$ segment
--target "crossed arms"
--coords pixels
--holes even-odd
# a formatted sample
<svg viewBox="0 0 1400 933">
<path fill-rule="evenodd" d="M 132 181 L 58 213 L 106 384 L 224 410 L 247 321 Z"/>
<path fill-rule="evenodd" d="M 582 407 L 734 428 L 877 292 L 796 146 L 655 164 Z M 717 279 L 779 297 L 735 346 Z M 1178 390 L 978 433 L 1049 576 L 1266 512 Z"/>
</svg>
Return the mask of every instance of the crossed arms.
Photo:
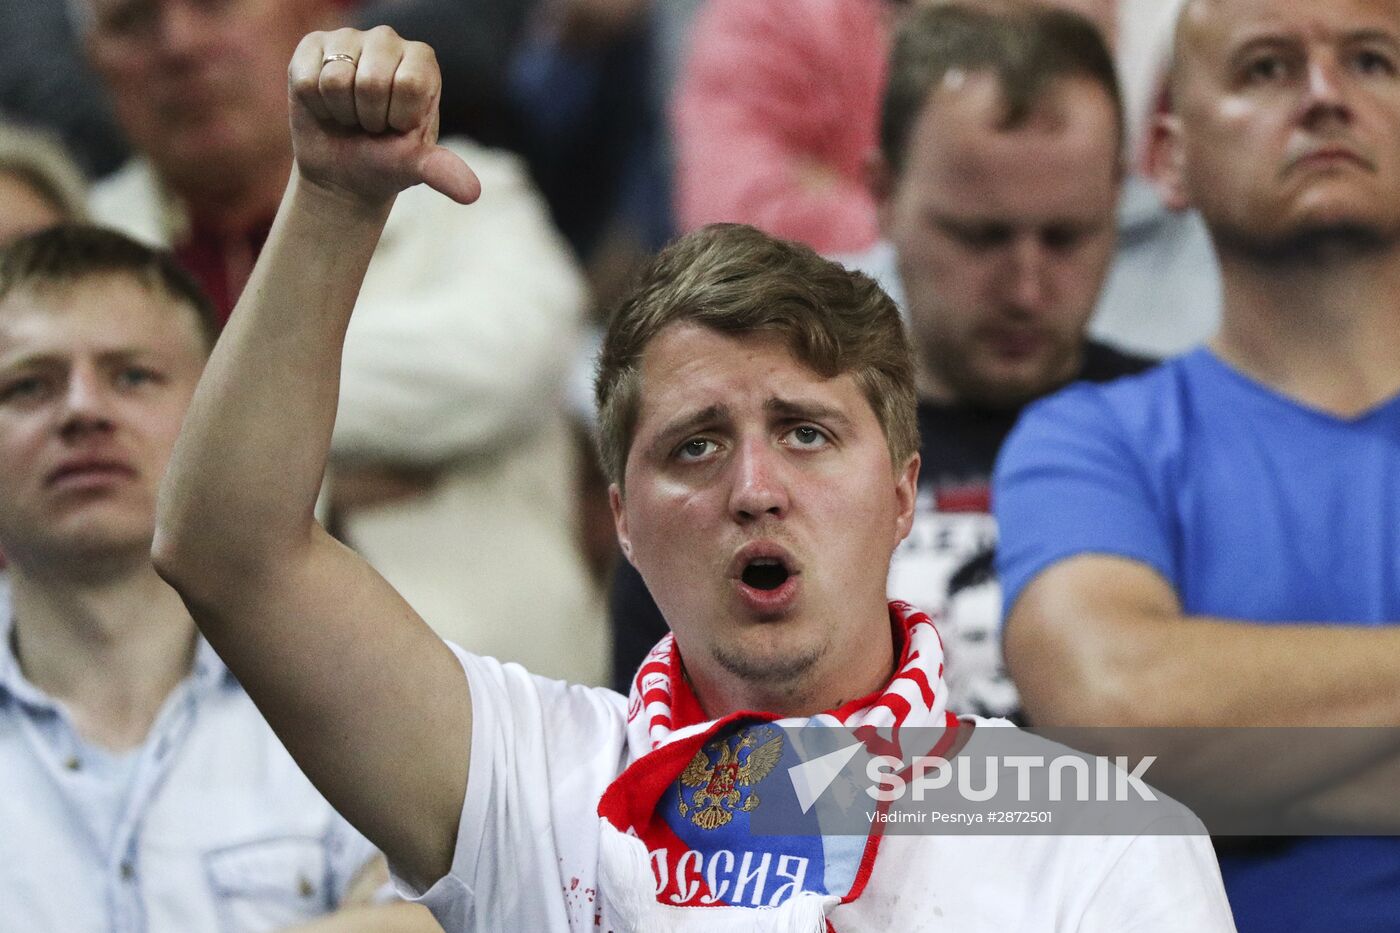
<svg viewBox="0 0 1400 933">
<path fill-rule="evenodd" d="M 1288 579 L 1258 579 L 1278 565 L 1268 544 L 1254 554 L 1248 503 L 1239 506 L 1234 522 L 1202 520 L 1233 508 L 1228 482 L 1215 486 L 1178 478 L 1176 442 L 1160 439 L 1160 425 L 1172 422 L 1176 383 L 1163 377 L 1147 409 L 1098 389 L 1081 387 L 1030 409 L 1002 452 L 994 495 L 1002 532 L 1001 558 L 1008 595 L 1005 654 L 1028 714 L 1037 724 L 1191 728 L 1164 730 L 1152 739 L 1162 744 L 1158 774 L 1180 779 L 1234 812 L 1249 808 L 1305 822 L 1321 818 L 1336 826 L 1371 831 L 1400 829 L 1393 788 L 1400 775 L 1400 728 L 1400 704 L 1400 626 L 1335 624 L 1323 620 L 1269 623 L 1188 613 L 1177 588 L 1188 574 L 1200 602 L 1246 606 L 1269 602 L 1272 612 L 1307 601 L 1311 590 Z M 1341 542 L 1278 540 L 1273 547 L 1341 548 Z M 1311 734 L 1265 733 L 1268 727 L 1320 727 Z M 1205 808 L 1181 787 L 1167 786 L 1195 806 Z M 1358 570 L 1360 578 L 1375 586 L 1375 569 Z M 1325 609 L 1338 599 L 1328 594 L 1312 601 Z M 1184 482 L 1192 491 L 1179 502 L 1174 498 Z"/>
</svg>

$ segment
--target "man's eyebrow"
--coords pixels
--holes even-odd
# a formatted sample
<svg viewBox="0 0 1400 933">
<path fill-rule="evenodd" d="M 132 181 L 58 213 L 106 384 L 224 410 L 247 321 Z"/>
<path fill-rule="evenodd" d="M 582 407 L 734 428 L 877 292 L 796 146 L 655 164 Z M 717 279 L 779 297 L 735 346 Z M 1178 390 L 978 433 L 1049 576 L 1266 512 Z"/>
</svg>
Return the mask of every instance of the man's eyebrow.
<svg viewBox="0 0 1400 933">
<path fill-rule="evenodd" d="M 1227 57 L 1227 62 L 1232 68 L 1242 64 L 1244 59 L 1262 50 L 1297 47 L 1301 42 L 1298 36 L 1290 33 L 1268 31 L 1253 34 L 1242 40 L 1231 49 Z"/>
<path fill-rule="evenodd" d="M 21 354 L 10 357 L 0 356 L 0 369 L 17 369 L 33 367 L 49 367 L 66 365 L 70 358 L 62 352 L 52 351 L 40 351 Z M 107 365 L 118 365 L 139 360 L 159 358 L 161 354 L 149 348 L 139 347 L 124 347 L 100 351 L 96 356 L 100 364 Z"/>
<path fill-rule="evenodd" d="M 1003 219 L 979 217 L 966 217 L 954 214 L 932 211 L 927 214 L 928 220 L 946 233 L 956 236 L 964 236 L 994 238 L 1009 236 L 1013 232 L 1014 224 Z"/>
<path fill-rule="evenodd" d="M 664 426 L 648 446 L 647 450 L 653 457 L 662 458 L 669 452 L 669 447 L 680 439 L 703 426 L 726 418 L 729 413 L 727 406 L 715 404 L 690 414 L 681 416 Z"/>
<path fill-rule="evenodd" d="M 0 355 L 0 370 L 13 370 L 50 367 L 63 364 L 64 358 L 60 355 L 55 353 L 41 352 L 35 353 L 31 352 L 12 355 Z"/>
<path fill-rule="evenodd" d="M 1290 32 L 1262 31 L 1245 38 L 1229 53 L 1228 62 L 1233 67 L 1242 64 L 1242 60 L 1262 49 L 1296 48 L 1303 43 L 1302 37 Z M 1368 27 L 1349 31 L 1337 37 L 1336 42 L 1340 45 L 1353 45 L 1361 43 L 1377 42 L 1400 49 L 1400 36 L 1390 31 L 1376 27 Z"/>
<path fill-rule="evenodd" d="M 1348 45 L 1371 42 L 1379 42 L 1394 47 L 1400 47 L 1400 37 L 1396 33 L 1379 28 L 1365 28 L 1346 33 L 1342 38 L 1342 43 Z"/>
<path fill-rule="evenodd" d="M 847 415 L 839 409 L 811 400 L 774 398 L 765 401 L 764 408 L 768 413 L 789 420 L 813 421 L 849 429 L 851 422 Z"/>
</svg>

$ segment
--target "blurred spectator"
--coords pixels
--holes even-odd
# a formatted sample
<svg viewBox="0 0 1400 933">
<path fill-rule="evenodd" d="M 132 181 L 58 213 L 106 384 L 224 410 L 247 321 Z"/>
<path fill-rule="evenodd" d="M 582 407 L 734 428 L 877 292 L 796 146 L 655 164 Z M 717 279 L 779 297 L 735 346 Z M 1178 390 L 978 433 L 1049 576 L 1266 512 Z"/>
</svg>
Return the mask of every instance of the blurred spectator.
<svg viewBox="0 0 1400 933">
<path fill-rule="evenodd" d="M 0 246 L 20 236 L 69 220 L 79 220 L 85 215 L 86 187 L 82 175 L 59 143 L 44 132 L 0 124 L 0 202 L 6 206 L 0 213 Z"/>
<path fill-rule="evenodd" d="M 713 221 L 741 221 L 833 254 L 865 250 L 876 240 L 875 206 L 864 181 L 864 159 L 875 147 L 876 118 L 889 25 L 900 8 L 945 0 L 768 0 L 706 0 L 695 19 L 692 39 L 673 110 L 677 155 L 676 182 L 678 224 L 685 230 Z M 1163 356 L 1195 345 L 1212 333 L 1218 320 L 1219 282 L 1213 253 L 1196 214 L 1169 211 L 1137 171 L 1135 136 L 1120 206 L 1118 250 L 1092 326 L 1094 335 L 1138 352 Z M 1119 69 L 1132 92 L 1128 114 L 1130 129 L 1142 125 L 1159 104 L 1169 45 L 1170 8 L 1180 0 L 1044 0 L 1087 16 L 1102 30 L 1111 47 L 1120 34 L 1130 40 L 1118 52 Z M 964 5 L 1002 10 L 1031 0 L 961 0 Z"/>
<path fill-rule="evenodd" d="M 677 152 L 676 191 L 678 220 L 682 231 L 719 221 L 745 222 L 829 254 L 867 249 L 879 237 L 875 207 L 863 170 L 876 145 L 877 112 L 884 82 L 889 31 L 899 8 L 919 4 L 908 0 L 705 0 L 695 17 L 673 108 Z M 1111 38 L 1117 0 L 1051 0 L 1090 17 Z M 994 9 L 1008 5 L 1000 0 L 973 0 Z"/>
<path fill-rule="evenodd" d="M 1017 694 L 1004 673 L 1000 650 L 1000 591 L 991 565 L 997 530 L 989 511 L 988 483 L 995 455 L 1024 404 L 1077 379 L 1103 380 L 1142 370 L 1150 362 L 1086 339 L 1085 328 L 1112 255 L 1118 183 L 1119 103 L 1111 56 L 1091 24 L 1077 16 L 1035 8 L 999 14 L 947 7 L 916 12 L 900 30 L 891 63 L 881 128 L 882 155 L 873 172 L 881 226 L 888 241 L 852 264 L 889 261 L 881 278 L 895 277 L 912 330 L 919 371 L 921 454 L 920 487 L 913 530 L 893 555 L 888 592 L 934 614 L 945 647 L 951 708 L 982 716 L 1016 716 Z M 632 668 L 664 624 L 636 572 L 624 564 L 615 583 L 613 612 L 618 650 L 615 677 Z"/>
<path fill-rule="evenodd" d="M 448 143 L 467 154 L 485 190 L 474 211 L 460 211 L 423 188 L 401 195 L 372 263 L 347 340 L 328 484 L 335 526 L 441 634 L 555 676 L 597 683 L 606 673 L 607 642 L 600 597 L 585 568 L 577 541 L 574 445 L 563 411 L 563 385 L 586 295 L 576 266 L 515 158 L 459 140 Z M 309 29 L 334 24 L 338 6 L 330 0 L 235 0 L 211 5 L 183 0 L 80 0 L 87 12 L 85 44 L 112 94 L 117 114 L 140 155 L 93 192 L 94 215 L 147 241 L 172 244 L 178 259 L 207 287 L 225 314 L 232 308 L 265 238 L 292 165 L 284 75 L 294 46 Z M 527 593 L 536 622 L 527 633 L 516 624 Z"/>
<path fill-rule="evenodd" d="M 129 154 L 101 85 L 80 53 L 68 7 L 86 0 L 10 0 L 0 4 L 0 118 L 47 129 L 58 135 L 64 145 L 90 178 L 112 172 Z"/>
<path fill-rule="evenodd" d="M 412 905 L 370 906 L 388 876 L 382 858 L 312 787 L 192 622 L 177 594 L 157 577 L 150 562 L 156 491 L 215 332 L 210 307 L 171 260 L 112 232 L 68 225 L 21 238 L 0 255 L 0 474 L 0 542 L 13 559 L 0 616 L 0 871 L 0 926 L 7 930 L 275 930 L 326 915 L 319 932 L 438 930 L 425 910 Z"/>
<path fill-rule="evenodd" d="M 1146 169 L 1147 129 L 1166 105 L 1166 84 L 1173 28 L 1182 0 L 1122 0 L 1118 21 L 1120 75 L 1123 81 L 1129 133 L 1126 151 L 1129 168 L 1120 206 L 1118 251 L 1091 327 L 1093 333 L 1127 348 L 1158 356 L 1172 355 L 1197 346 L 1216 331 L 1220 317 L 1221 291 L 1218 264 L 1206 230 L 1196 210 L 1170 210 L 1149 180 Z"/>
<path fill-rule="evenodd" d="M 68 220 L 79 220 L 85 216 L 85 182 L 80 172 L 60 145 L 45 132 L 0 123 L 0 203 L 6 206 L 0 213 L 0 247 L 19 237 Z M 0 552 L 0 572 L 7 563 Z"/>
<path fill-rule="evenodd" d="M 584 259 L 601 303 L 609 307 L 639 261 L 661 247 L 672 235 L 669 182 L 664 163 L 663 128 L 655 70 L 650 0 L 542 0 L 510 64 L 509 91 L 523 129 L 520 147 L 565 236 Z"/>
<path fill-rule="evenodd" d="M 466 135 L 483 144 L 519 150 L 522 140 L 522 115 L 516 112 L 508 94 L 510 63 L 530 23 L 532 13 L 542 0 L 371 0 L 353 5 L 349 17 L 359 29 L 387 24 L 404 37 L 432 43 L 441 69 L 445 89 L 441 103 L 441 132 L 445 135 Z"/>
<path fill-rule="evenodd" d="M 650 0 L 376 0 L 356 8 L 353 19 L 367 27 L 384 22 L 406 37 L 433 43 L 444 76 L 443 129 L 516 151 L 525 159 L 562 233 L 585 263 L 605 305 L 638 260 L 661 246 L 671 235 L 668 182 L 664 167 L 664 138 L 653 60 Z"/>
<path fill-rule="evenodd" d="M 803 242 L 822 252 L 847 252 L 868 248 L 878 236 L 874 203 L 862 174 L 866 159 L 876 147 L 876 115 L 884 78 L 892 5 L 886 0 L 708 0 L 696 14 L 673 105 L 677 218 L 682 231 L 719 221 L 746 222 L 774 235 Z"/>
<path fill-rule="evenodd" d="M 1152 164 L 1166 204 L 1200 210 L 1219 256 L 1225 298 L 1221 330 L 1208 346 L 1109 386 L 1076 386 L 1029 409 L 1007 444 L 997 468 L 994 501 L 1004 537 L 999 557 L 1006 588 L 1008 664 L 1036 722 L 1128 726 L 1400 726 L 1400 304 L 1400 6 L 1353 0 L 1193 0 L 1182 17 L 1172 78 L 1173 108 L 1154 128 Z M 1400 901 L 1400 838 L 1268 839 L 1254 851 L 1222 851 L 1221 868 L 1241 931 L 1392 930 Z M 1223 743 L 1205 732 L 1180 736 L 1176 770 L 1199 781 L 1225 775 L 1209 792 L 1236 807 L 1275 813 L 1286 828 L 1317 819 L 1360 834 L 1400 833 L 1395 791 L 1400 774 L 1392 730 L 1377 730 L 1311 768 L 1295 767 L 1291 746 L 1253 755 L 1237 732 Z"/>
</svg>

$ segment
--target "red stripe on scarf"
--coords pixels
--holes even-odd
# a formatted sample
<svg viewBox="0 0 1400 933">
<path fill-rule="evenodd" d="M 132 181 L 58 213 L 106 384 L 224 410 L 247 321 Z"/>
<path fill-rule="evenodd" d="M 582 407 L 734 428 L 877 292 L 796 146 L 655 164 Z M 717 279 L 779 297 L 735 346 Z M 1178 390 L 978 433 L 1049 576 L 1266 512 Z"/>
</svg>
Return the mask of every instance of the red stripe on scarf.
<svg viewBox="0 0 1400 933">
<path fill-rule="evenodd" d="M 879 844 L 883 838 L 885 823 L 877 820 L 872 827 L 852 888 L 841 900 L 843 904 L 855 901 L 863 892 L 873 872 Z M 928 754 L 932 757 L 943 757 L 959 738 L 959 731 L 962 725 L 954 714 L 948 713 L 945 720 L 946 731 Z M 887 813 L 893 801 L 877 801 L 877 810 L 883 813 Z M 912 767 L 905 769 L 901 776 L 907 780 L 912 771 Z"/>
<path fill-rule="evenodd" d="M 926 672 L 919 668 L 913 668 L 900 674 L 895 680 L 902 679 L 912 681 L 920 690 L 921 695 L 926 706 L 932 706 L 934 701 L 934 691 L 929 682 Z"/>
</svg>

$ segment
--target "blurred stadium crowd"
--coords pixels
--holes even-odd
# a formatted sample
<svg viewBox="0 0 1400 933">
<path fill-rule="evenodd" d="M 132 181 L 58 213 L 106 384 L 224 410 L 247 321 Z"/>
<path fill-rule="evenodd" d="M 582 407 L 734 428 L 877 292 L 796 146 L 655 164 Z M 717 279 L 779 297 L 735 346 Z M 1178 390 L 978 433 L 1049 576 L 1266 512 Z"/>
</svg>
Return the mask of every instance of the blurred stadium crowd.
<svg viewBox="0 0 1400 933">
<path fill-rule="evenodd" d="M 466 210 L 421 187 L 398 198 L 346 334 L 338 413 L 316 517 L 339 540 L 362 555 L 444 639 L 546 676 L 625 692 L 667 625 L 641 574 L 620 554 L 595 441 L 593 364 L 606 319 L 639 268 L 675 236 L 715 223 L 746 223 L 871 275 L 898 303 L 915 350 L 922 463 L 913 531 L 896 551 L 887 589 L 933 615 L 943 642 L 951 710 L 1037 725 L 1398 726 L 1400 653 L 1390 641 L 1400 601 L 1400 312 L 1357 326 L 1338 290 L 1382 290 L 1383 272 L 1319 286 L 1301 272 L 1326 261 L 1267 230 L 1287 224 L 1261 208 L 1273 138 L 1241 116 L 1182 157 L 1172 146 L 1174 120 L 1209 121 L 1175 41 L 1182 0 L 1043 0 L 1096 29 L 1104 49 L 1075 47 L 1075 32 L 959 39 L 956 15 L 910 27 L 935 0 L 14 0 L 0 7 L 0 242 L 0 367 L 0 633 L 0 931 L 436 929 L 426 911 L 401 903 L 375 850 L 316 794 L 147 562 L 111 570 L 104 554 L 150 553 L 156 485 L 210 342 L 235 312 L 293 170 L 286 63 L 309 30 L 384 25 L 434 47 L 442 71 L 441 136 L 481 177 L 482 199 Z M 1344 0 L 1368 30 L 1317 65 L 1308 32 L 1231 63 L 1232 94 L 1253 80 L 1295 95 L 1278 111 L 1307 131 L 1358 151 L 1288 151 L 1287 160 L 1352 158 L 1386 184 L 1366 196 L 1400 230 L 1400 85 L 1400 10 L 1382 0 Z M 1217 854 L 1241 930 L 1400 930 L 1400 820 L 1381 802 L 1355 816 L 1364 838 L 1220 841 Z M 1328 777 L 1368 801 L 1393 799 L 1395 749 L 1373 749 Z M 1285 324 L 1241 309 L 1293 276 L 1318 312 Z M 114 473 L 145 478 L 122 514 L 79 515 Z M 178 386 L 164 415 L 126 409 L 136 383 Z M 1033 0 L 957 0 L 956 8 L 1007 16 Z M 1200 0 L 1291 15 L 1305 0 Z M 128 344 L 152 347 L 161 364 L 123 357 Z M 1372 142 L 1366 120 L 1397 131 Z M 1269 784 L 1247 794 L 1304 795 Z"/>
</svg>

